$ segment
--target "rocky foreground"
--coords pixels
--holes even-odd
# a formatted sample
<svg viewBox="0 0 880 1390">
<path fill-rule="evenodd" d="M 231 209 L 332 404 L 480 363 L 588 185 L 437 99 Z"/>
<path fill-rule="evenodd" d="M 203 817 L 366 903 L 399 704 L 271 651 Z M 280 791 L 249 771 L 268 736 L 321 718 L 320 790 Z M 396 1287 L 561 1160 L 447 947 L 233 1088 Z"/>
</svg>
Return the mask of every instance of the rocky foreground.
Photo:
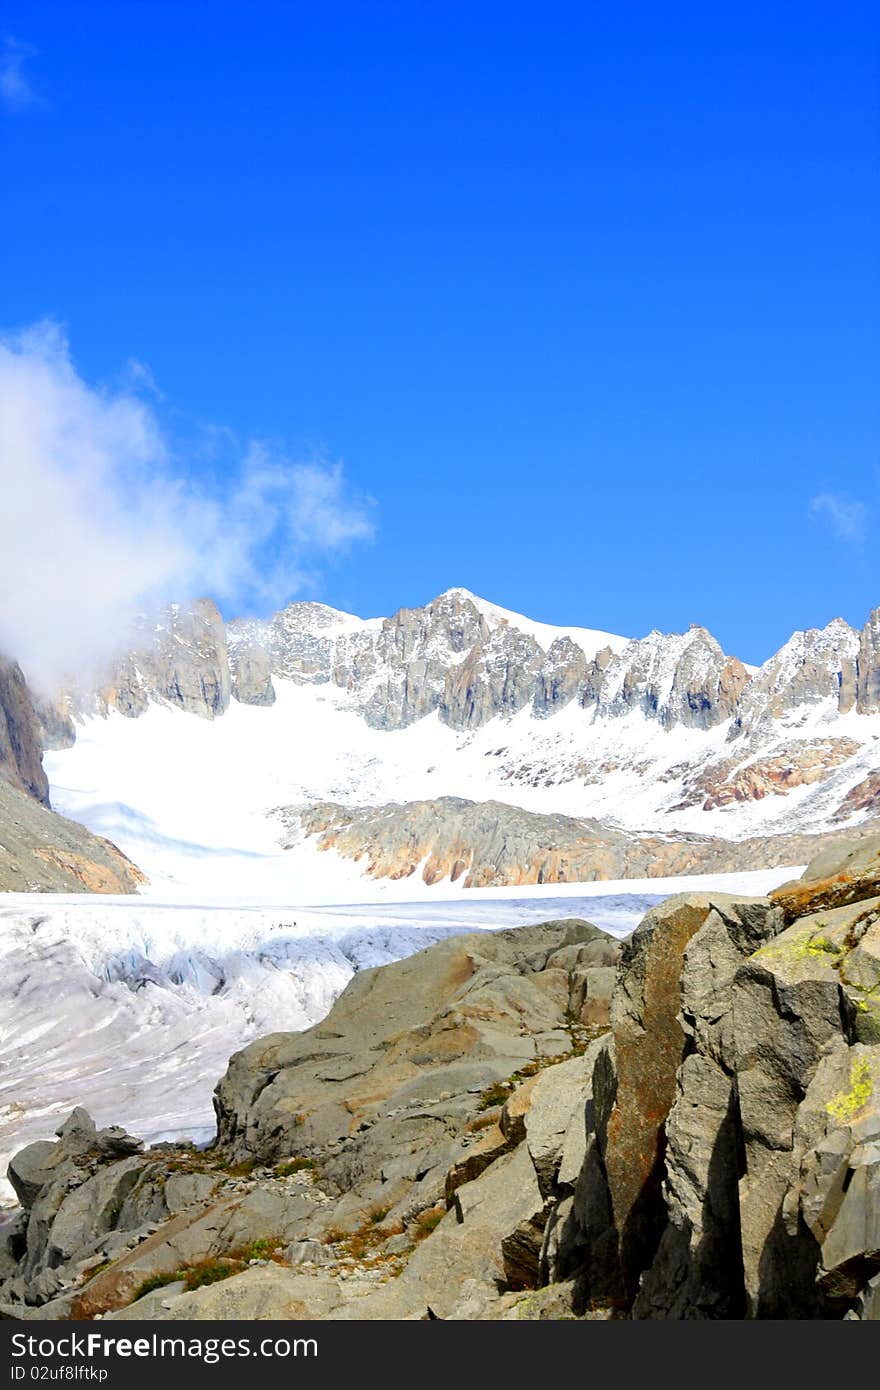
<svg viewBox="0 0 880 1390">
<path fill-rule="evenodd" d="M 84 1110 L 74 1111 L 53 1142 L 34 1143 L 14 1157 L 8 1172 L 22 1206 L 6 1230 L 0 1303 L 6 1318 L 768 1318 L 880 1318 L 880 837 L 824 851 L 802 878 L 763 898 L 681 894 L 653 909 L 623 945 L 578 919 L 446 940 L 403 961 L 357 974 L 323 1022 L 300 1034 L 271 1034 L 234 1056 L 216 1092 L 217 1138 L 205 1152 L 180 1143 L 150 1149 L 118 1129 L 97 1130 Z"/>
</svg>

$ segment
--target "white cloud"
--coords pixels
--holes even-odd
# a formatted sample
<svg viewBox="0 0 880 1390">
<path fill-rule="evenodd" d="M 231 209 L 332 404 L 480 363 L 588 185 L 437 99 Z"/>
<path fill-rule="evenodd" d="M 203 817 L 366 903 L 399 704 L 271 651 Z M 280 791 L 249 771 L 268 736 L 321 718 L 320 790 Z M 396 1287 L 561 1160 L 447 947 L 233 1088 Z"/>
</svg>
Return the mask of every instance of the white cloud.
<svg viewBox="0 0 880 1390">
<path fill-rule="evenodd" d="M 29 108 L 43 106 L 45 101 L 36 91 L 24 70 L 27 60 L 35 55 L 36 50 L 29 45 L 7 36 L 0 44 L 0 101 L 8 111 L 16 112 Z"/>
<path fill-rule="evenodd" d="M 373 535 L 370 502 L 350 496 L 341 464 L 293 461 L 264 444 L 251 444 L 233 465 L 216 469 L 210 483 L 196 485 L 179 466 L 153 407 L 129 387 L 110 391 L 87 384 L 73 366 L 64 334 L 56 325 L 44 322 L 0 343 L 0 647 L 17 658 L 31 678 L 46 687 L 66 673 L 88 674 L 112 656 L 134 612 L 157 602 L 206 595 L 256 612 L 281 605 L 303 588 L 323 559 Z"/>
<path fill-rule="evenodd" d="M 843 541 L 860 545 L 865 538 L 868 516 L 868 509 L 864 503 L 845 494 L 826 492 L 812 498 L 809 505 L 810 516 L 814 518 L 826 518 L 836 538 Z"/>
</svg>

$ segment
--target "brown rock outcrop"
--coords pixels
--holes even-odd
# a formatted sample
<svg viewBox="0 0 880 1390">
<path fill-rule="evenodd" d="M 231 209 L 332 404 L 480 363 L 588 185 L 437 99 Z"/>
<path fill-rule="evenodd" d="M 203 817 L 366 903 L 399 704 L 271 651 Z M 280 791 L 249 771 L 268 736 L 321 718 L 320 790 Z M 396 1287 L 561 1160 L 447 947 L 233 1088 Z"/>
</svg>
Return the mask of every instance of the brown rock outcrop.
<svg viewBox="0 0 880 1390">
<path fill-rule="evenodd" d="M 448 877 L 455 883 L 464 876 L 464 887 L 594 881 L 632 877 L 653 877 L 700 872 L 725 872 L 807 862 L 824 847 L 839 845 L 840 831 L 814 835 L 771 835 L 738 841 L 688 834 L 649 835 L 626 832 L 589 819 L 536 813 L 496 801 L 477 803 L 451 796 L 433 800 L 355 808 L 325 801 L 306 808 L 282 808 L 276 813 L 285 829 L 282 845 L 298 844 L 302 833 L 316 837 L 319 849 L 364 862 L 369 877 L 405 878 L 419 872 L 428 885 Z M 876 824 L 869 822 L 850 832 L 855 841 L 876 834 Z"/>
<path fill-rule="evenodd" d="M 860 745 L 850 738 L 829 738 L 815 741 L 801 741 L 783 746 L 768 757 L 758 757 L 742 765 L 730 760 L 703 773 L 694 780 L 692 795 L 681 804 L 686 805 L 706 794 L 702 804 L 704 811 L 741 802 L 760 800 L 769 795 L 784 796 L 795 787 L 821 782 L 836 768 L 841 766 L 859 751 Z"/>
<path fill-rule="evenodd" d="M 612 1001 L 611 1021 L 616 1053 L 617 1097 L 609 1119 L 605 1165 L 624 1282 L 632 1298 L 636 1290 L 639 1274 L 650 1262 L 660 1240 L 665 1217 L 661 1195 L 666 1120 L 675 1097 L 676 1075 L 684 1056 L 685 1038 L 677 1019 L 679 982 L 686 945 L 707 919 L 713 900 L 701 895 L 675 896 L 652 910 L 625 945 L 620 967 L 620 982 Z"/>
<path fill-rule="evenodd" d="M 880 814 L 880 770 L 871 773 L 854 787 L 843 800 L 832 819 L 836 821 L 844 821 L 855 815 L 866 813 L 871 815 Z"/>
<path fill-rule="evenodd" d="M 801 879 L 782 885 L 770 894 L 771 900 L 780 906 L 788 922 L 813 913 L 843 906 L 880 895 L 880 834 L 873 834 L 855 842 L 842 840 L 837 837 L 811 860 Z"/>
<path fill-rule="evenodd" d="M 53 812 L 30 796 L 0 780 L 0 891 L 31 892 L 92 892 L 122 894 L 133 893 L 146 880 L 140 870 L 109 841 L 93 834 L 84 827 Z"/>
</svg>

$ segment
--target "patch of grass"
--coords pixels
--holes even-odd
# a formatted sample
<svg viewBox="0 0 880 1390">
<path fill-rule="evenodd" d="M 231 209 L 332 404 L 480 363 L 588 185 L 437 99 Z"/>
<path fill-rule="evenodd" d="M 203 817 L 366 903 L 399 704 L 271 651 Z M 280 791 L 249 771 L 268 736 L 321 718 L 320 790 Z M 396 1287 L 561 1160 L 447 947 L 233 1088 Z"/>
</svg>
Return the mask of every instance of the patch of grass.
<svg viewBox="0 0 880 1390">
<path fill-rule="evenodd" d="M 174 1272 L 158 1274 L 149 1277 L 138 1288 L 133 1298 L 133 1303 L 155 1289 L 180 1281 L 184 1283 L 186 1291 L 191 1291 L 226 1279 L 246 1270 L 251 1260 L 272 1260 L 279 1264 L 282 1260 L 273 1252 L 284 1244 L 282 1238 L 276 1235 L 269 1235 L 257 1239 L 220 1257 L 213 1257 L 183 1265 Z"/>
<path fill-rule="evenodd" d="M 274 1260 L 279 1263 L 282 1257 L 274 1255 L 275 1250 L 283 1247 L 285 1243 L 282 1237 L 275 1235 L 270 1235 L 255 1240 L 246 1246 L 237 1248 L 229 1254 L 229 1258 L 240 1262 L 246 1265 L 252 1260 Z"/>
<path fill-rule="evenodd" d="M 260 1166 L 260 1160 L 255 1157 L 251 1157 L 228 1166 L 225 1170 L 229 1175 L 246 1177 L 251 1175 L 256 1167 Z"/>
<path fill-rule="evenodd" d="M 192 1291 L 226 1279 L 242 1271 L 240 1261 L 220 1259 L 209 1259 L 188 1267 L 182 1273 L 187 1291 Z"/>
<path fill-rule="evenodd" d="M 596 1039 L 611 1031 L 610 1026 L 604 1025 L 583 1025 L 570 1030 L 572 1045 L 571 1056 L 582 1056 Z"/>
<path fill-rule="evenodd" d="M 343 1254 L 357 1260 L 362 1260 L 376 1252 L 390 1236 L 403 1233 L 403 1225 L 398 1222 L 392 1227 L 385 1227 L 380 1224 L 389 1209 L 385 1209 L 384 1213 L 369 1214 L 367 1221 L 356 1230 L 348 1232 L 338 1228 L 330 1228 L 324 1233 L 323 1242 L 339 1246 Z M 371 1264 L 386 1257 L 377 1255 Z"/>
<path fill-rule="evenodd" d="M 571 1021 L 565 1025 L 571 1040 L 571 1051 L 563 1055 L 555 1054 L 536 1058 L 522 1065 L 505 1080 L 494 1083 L 480 1094 L 477 1106 L 477 1113 L 488 1111 L 504 1104 L 519 1085 L 550 1067 L 583 1054 L 594 1040 L 610 1031 L 609 1026 L 582 1024 Z M 494 1120 L 488 1117 L 481 1122 L 475 1118 L 468 1127 L 473 1130 L 489 1126 Z"/>
<path fill-rule="evenodd" d="M 526 1064 L 513 1073 L 510 1079 L 513 1082 L 518 1082 L 529 1078 L 537 1074 L 542 1068 L 542 1063 L 537 1060 L 531 1062 Z"/>
<path fill-rule="evenodd" d="M 284 1178 L 292 1176 L 300 1172 L 317 1170 L 318 1166 L 316 1160 L 306 1157 L 296 1157 L 288 1161 L 277 1164 L 273 1170 L 275 1178 Z"/>
<path fill-rule="evenodd" d="M 478 1111 L 485 1111 L 503 1105 L 508 1098 L 514 1088 L 512 1081 L 495 1083 L 480 1094 L 477 1106 Z"/>
<path fill-rule="evenodd" d="M 124 1199 L 120 1199 L 112 1207 L 109 1214 L 109 1230 L 115 1230 L 121 1215 L 124 1203 Z"/>
<path fill-rule="evenodd" d="M 423 1212 L 416 1218 L 414 1224 L 415 1228 L 414 1237 L 416 1243 L 428 1237 L 438 1226 L 447 1212 L 445 1205 L 438 1205 Z"/>
<path fill-rule="evenodd" d="M 504 1104 L 513 1092 L 522 1082 L 535 1076 L 548 1067 L 567 1059 L 567 1056 L 552 1056 L 536 1058 L 522 1065 L 505 1080 L 494 1083 L 480 1094 L 477 1106 L 477 1112 L 485 1112 Z M 572 1041 L 572 1050 L 577 1051 L 577 1045 L 573 1036 Z M 473 1121 L 470 1128 L 478 1128 L 478 1122 Z M 485 1123 L 487 1127 L 492 1121 L 487 1119 Z M 584 1041 L 583 1051 L 588 1044 Z"/>
<path fill-rule="evenodd" d="M 181 1280 L 183 1276 L 179 1270 L 171 1273 L 158 1274 L 148 1277 L 137 1289 L 131 1302 L 136 1302 L 150 1292 Z"/>
<path fill-rule="evenodd" d="M 368 1214 L 370 1222 L 375 1225 L 381 1224 L 385 1219 L 391 1210 L 391 1206 L 377 1206 L 369 1210 Z"/>
<path fill-rule="evenodd" d="M 353 1258 L 360 1259 L 378 1248 L 388 1237 L 388 1233 L 381 1230 L 370 1222 L 348 1235 L 342 1243 L 347 1254 Z"/>
</svg>

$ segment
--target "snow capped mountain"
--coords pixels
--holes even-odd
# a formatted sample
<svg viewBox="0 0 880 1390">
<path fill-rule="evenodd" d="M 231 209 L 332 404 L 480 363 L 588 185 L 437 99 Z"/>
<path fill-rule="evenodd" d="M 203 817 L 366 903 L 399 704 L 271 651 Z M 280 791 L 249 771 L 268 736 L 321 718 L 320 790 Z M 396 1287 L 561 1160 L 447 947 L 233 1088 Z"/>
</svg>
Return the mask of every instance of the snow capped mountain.
<svg viewBox="0 0 880 1390">
<path fill-rule="evenodd" d="M 737 708 L 732 737 L 769 728 L 774 720 L 798 721 L 804 711 L 827 705 L 829 715 L 848 712 L 856 705 L 860 647 L 860 636 L 841 619 L 835 619 L 825 629 L 796 632 L 782 648 L 758 671 L 745 690 Z"/>
<path fill-rule="evenodd" d="M 301 1027 L 322 1016 L 355 970 L 406 954 L 449 932 L 580 914 L 621 933 L 631 928 L 649 902 L 696 885 L 693 871 L 738 870 L 706 885 L 763 891 L 809 859 L 817 832 L 860 832 L 880 810 L 880 627 L 875 614 L 861 635 L 841 623 L 796 636 L 757 672 L 726 654 L 704 628 L 637 639 L 531 622 L 459 589 L 389 618 L 362 619 L 313 603 L 295 603 L 266 622 L 224 621 L 207 600 L 141 622 L 119 662 L 94 689 L 66 690 L 54 707 L 39 705 L 52 805 L 93 832 L 88 843 L 65 845 L 55 858 L 76 888 L 107 836 L 150 880 L 129 898 L 4 896 L 1 914 L 0 1148 L 47 1135 L 75 1102 L 152 1138 L 211 1132 L 210 1091 L 233 1049 L 272 1029 Z M 0 745 L 10 796 L 57 820 L 25 791 L 23 770 Z M 46 847 L 37 828 L 29 862 L 39 865 Z M 20 724 L 23 683 L 8 718 Z"/>
<path fill-rule="evenodd" d="M 861 824 L 880 811 L 876 780 L 880 751 L 880 690 L 875 679 L 876 614 L 861 635 L 839 620 L 824 630 L 798 633 L 757 672 L 727 654 L 704 628 L 631 640 L 586 628 L 558 628 L 529 620 L 454 588 L 423 607 L 365 620 L 314 603 L 296 602 L 266 622 L 222 620 L 209 602 L 171 610 L 159 624 L 143 625 L 134 647 L 97 691 L 67 692 L 62 713 L 75 718 L 76 742 L 46 755 L 54 806 L 118 844 L 158 884 L 199 893 L 219 883 L 234 897 L 261 891 L 358 898 L 369 862 L 389 864 L 388 873 L 433 880 L 466 826 L 480 825 L 481 844 L 522 845 L 524 880 L 472 862 L 453 882 L 535 881 L 550 872 L 559 877 L 641 873 L 653 853 L 658 873 L 732 866 L 714 844 L 743 843 L 743 863 L 751 867 L 753 837 L 792 836 Z M 327 803 L 363 812 L 363 826 L 395 827 L 396 845 L 354 844 L 354 820 L 330 843 L 308 808 Z M 449 811 L 453 799 L 501 805 L 492 830 L 483 817 Z M 559 840 L 558 816 L 591 824 L 562 836 L 571 853 L 548 860 L 541 848 Z M 405 818 L 380 811 L 418 802 L 419 831 Z M 659 850 L 657 837 L 691 846 L 690 857 Z M 526 834 L 520 811 L 547 818 Z M 782 844 L 765 862 L 787 857 Z M 438 831 L 425 837 L 426 815 Z"/>
</svg>

